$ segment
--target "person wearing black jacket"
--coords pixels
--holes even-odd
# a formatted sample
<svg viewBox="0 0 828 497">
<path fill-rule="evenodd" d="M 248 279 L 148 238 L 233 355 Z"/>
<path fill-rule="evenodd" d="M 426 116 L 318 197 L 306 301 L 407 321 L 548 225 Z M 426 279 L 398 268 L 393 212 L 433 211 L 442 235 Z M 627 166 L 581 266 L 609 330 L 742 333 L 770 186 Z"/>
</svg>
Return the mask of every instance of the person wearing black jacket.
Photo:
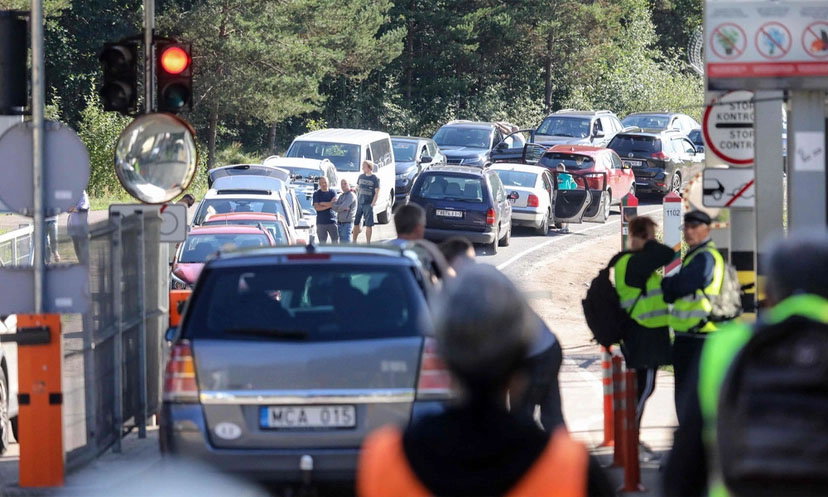
<svg viewBox="0 0 828 497">
<path fill-rule="evenodd" d="M 633 320 L 622 341 L 621 348 L 624 355 L 627 368 L 637 370 L 637 422 L 639 426 L 646 401 L 654 392 L 657 367 L 671 363 L 671 349 L 668 323 L 668 308 L 661 295 L 661 276 L 657 271 L 673 259 L 674 253 L 672 249 L 655 240 L 656 223 L 650 218 L 645 216 L 637 216 L 630 221 L 628 242 L 631 254 L 620 259 L 615 265 L 616 288 L 622 301 Z M 623 282 L 618 281 L 623 275 Z"/>
</svg>

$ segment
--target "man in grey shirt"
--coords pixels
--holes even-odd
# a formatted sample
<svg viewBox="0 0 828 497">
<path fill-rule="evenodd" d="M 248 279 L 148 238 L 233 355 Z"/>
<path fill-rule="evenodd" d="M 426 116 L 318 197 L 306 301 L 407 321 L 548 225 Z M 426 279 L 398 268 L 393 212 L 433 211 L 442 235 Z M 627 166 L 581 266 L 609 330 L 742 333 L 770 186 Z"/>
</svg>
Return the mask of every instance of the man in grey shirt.
<svg viewBox="0 0 828 497">
<path fill-rule="evenodd" d="M 346 179 L 342 179 L 341 184 L 342 194 L 333 202 L 332 210 L 337 213 L 339 240 L 342 244 L 351 242 L 351 238 L 354 220 L 356 212 L 356 196 L 351 189 L 350 185 Z"/>
</svg>

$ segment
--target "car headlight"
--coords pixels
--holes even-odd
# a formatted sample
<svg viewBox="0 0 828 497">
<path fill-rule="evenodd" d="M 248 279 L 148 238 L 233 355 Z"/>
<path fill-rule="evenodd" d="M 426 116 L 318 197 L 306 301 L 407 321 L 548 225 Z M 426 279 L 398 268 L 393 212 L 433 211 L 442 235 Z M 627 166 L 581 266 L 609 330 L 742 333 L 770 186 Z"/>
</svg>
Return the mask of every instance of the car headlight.
<svg viewBox="0 0 828 497">
<path fill-rule="evenodd" d="M 483 159 L 479 157 L 475 157 L 473 158 L 466 158 L 461 161 L 461 164 L 471 166 L 482 166 L 483 164 Z"/>
<path fill-rule="evenodd" d="M 173 273 L 171 273 L 171 289 L 176 290 L 186 290 L 191 288 L 191 285 L 182 279 L 178 277 Z"/>
</svg>

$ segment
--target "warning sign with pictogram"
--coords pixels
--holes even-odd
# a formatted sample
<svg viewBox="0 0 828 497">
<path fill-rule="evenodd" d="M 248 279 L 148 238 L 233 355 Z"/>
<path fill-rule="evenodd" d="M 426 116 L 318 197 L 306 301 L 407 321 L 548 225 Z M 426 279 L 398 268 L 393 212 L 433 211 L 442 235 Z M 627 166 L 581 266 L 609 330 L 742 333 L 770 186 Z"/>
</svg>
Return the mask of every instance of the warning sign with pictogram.
<svg viewBox="0 0 828 497">
<path fill-rule="evenodd" d="M 780 59 L 789 53 L 792 45 L 792 39 L 791 34 L 787 27 L 777 22 L 769 22 L 760 27 L 755 36 L 755 42 L 758 53 L 769 60 Z"/>
<path fill-rule="evenodd" d="M 818 59 L 828 58 L 828 22 L 819 21 L 811 24 L 803 31 L 802 40 L 803 47 L 807 54 Z"/>
<path fill-rule="evenodd" d="M 735 24 L 731 23 L 725 23 L 714 28 L 710 42 L 713 52 L 719 57 L 723 59 L 737 59 L 744 53 L 746 46 L 746 36 L 742 28 Z"/>
</svg>

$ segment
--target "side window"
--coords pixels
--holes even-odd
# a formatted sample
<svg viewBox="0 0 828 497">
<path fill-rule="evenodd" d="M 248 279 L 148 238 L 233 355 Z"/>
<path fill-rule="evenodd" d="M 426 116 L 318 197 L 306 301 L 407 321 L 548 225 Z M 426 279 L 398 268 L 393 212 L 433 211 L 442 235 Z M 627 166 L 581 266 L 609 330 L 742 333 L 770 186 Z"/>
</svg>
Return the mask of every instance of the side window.
<svg viewBox="0 0 828 497">
<path fill-rule="evenodd" d="M 370 148 L 374 157 L 374 161 L 378 168 L 381 168 L 391 163 L 391 149 L 389 139 L 381 139 L 371 144 Z"/>
<path fill-rule="evenodd" d="M 429 155 L 427 146 L 425 145 L 424 144 L 421 148 L 419 155 L 419 158 L 422 158 Z"/>
<path fill-rule="evenodd" d="M 603 131 L 603 127 L 600 119 L 595 119 L 594 124 L 594 131 Z"/>
<path fill-rule="evenodd" d="M 503 141 L 503 136 L 499 131 L 495 131 L 494 136 L 494 140 L 491 146 L 494 146 Z"/>
<path fill-rule="evenodd" d="M 433 141 L 429 141 L 428 140 L 427 145 L 428 152 L 430 156 L 435 157 L 437 154 L 437 149 L 436 145 Z"/>
<path fill-rule="evenodd" d="M 548 172 L 544 172 L 541 176 L 543 185 L 543 187 L 546 191 L 551 192 L 552 190 L 552 184 Z"/>
<path fill-rule="evenodd" d="M 623 126 L 619 119 L 614 116 L 610 118 L 617 132 L 621 132 L 623 130 Z"/>
<path fill-rule="evenodd" d="M 674 153 L 679 154 L 684 154 L 685 152 L 683 144 L 683 140 L 680 138 L 674 138 L 671 140 L 671 148 Z"/>
<path fill-rule="evenodd" d="M 682 139 L 682 144 L 684 148 L 685 153 L 692 155 L 696 153 L 695 147 L 690 141 L 686 139 Z"/>
<path fill-rule="evenodd" d="M 608 116 L 603 116 L 598 120 L 601 122 L 601 126 L 605 132 L 609 134 L 614 132 L 615 131 L 611 121 L 611 118 Z"/>
<path fill-rule="evenodd" d="M 365 160 L 371 160 L 373 161 L 371 148 L 369 147 L 365 147 Z"/>
<path fill-rule="evenodd" d="M 623 168 L 622 163 L 620 159 L 617 154 L 613 153 L 612 153 L 608 155 L 610 155 L 613 170 L 614 169 L 621 169 Z"/>
<path fill-rule="evenodd" d="M 496 202 L 502 202 L 505 200 L 505 196 L 502 184 L 499 179 L 496 173 L 489 175 L 490 184 L 493 190 L 494 197 Z"/>
</svg>

